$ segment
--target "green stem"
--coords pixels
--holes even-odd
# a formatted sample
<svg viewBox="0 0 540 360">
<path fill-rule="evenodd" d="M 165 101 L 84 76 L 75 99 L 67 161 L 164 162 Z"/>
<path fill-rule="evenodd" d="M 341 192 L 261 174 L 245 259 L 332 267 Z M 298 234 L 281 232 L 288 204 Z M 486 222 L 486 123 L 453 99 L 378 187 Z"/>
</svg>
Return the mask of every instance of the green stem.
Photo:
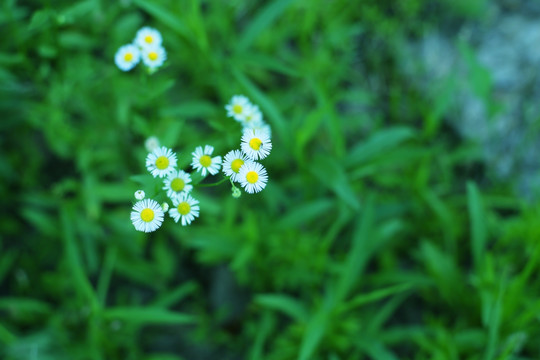
<svg viewBox="0 0 540 360">
<path fill-rule="evenodd" d="M 221 180 L 215 183 L 207 184 L 198 184 L 195 186 L 202 187 L 208 187 L 217 186 L 223 183 L 229 179 L 230 178 L 226 177 Z"/>
</svg>

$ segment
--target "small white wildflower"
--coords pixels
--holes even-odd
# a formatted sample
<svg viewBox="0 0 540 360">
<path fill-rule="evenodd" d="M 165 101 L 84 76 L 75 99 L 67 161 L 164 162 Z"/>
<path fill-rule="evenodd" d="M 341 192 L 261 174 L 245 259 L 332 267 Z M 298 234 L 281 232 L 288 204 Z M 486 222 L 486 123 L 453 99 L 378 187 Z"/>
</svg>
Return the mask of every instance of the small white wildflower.
<svg viewBox="0 0 540 360">
<path fill-rule="evenodd" d="M 245 127 L 249 127 L 253 128 L 253 125 L 260 124 L 264 124 L 262 114 L 258 106 L 253 104 L 248 104 L 245 109 L 244 112 L 244 118 L 242 122 L 243 126 Z"/>
<path fill-rule="evenodd" d="M 272 144 L 269 136 L 267 132 L 263 130 L 257 129 L 245 129 L 243 133 L 241 147 L 242 151 L 246 154 L 248 158 L 255 160 L 263 159 L 268 156 L 272 148 Z"/>
<path fill-rule="evenodd" d="M 142 49 L 142 59 L 144 64 L 152 71 L 153 71 L 162 66 L 165 61 L 167 57 L 166 51 L 162 46 L 158 45 L 159 46 L 152 46 L 146 47 Z"/>
<path fill-rule="evenodd" d="M 161 178 L 169 174 L 176 167 L 177 161 L 177 156 L 172 150 L 167 148 L 163 146 L 164 147 L 157 148 L 152 152 L 148 154 L 146 160 L 146 164 L 147 170 L 151 173 L 153 177 L 159 177 Z"/>
<path fill-rule="evenodd" d="M 158 138 L 154 136 L 150 136 L 152 137 L 147 138 L 145 142 L 145 147 L 148 152 L 153 152 L 156 148 L 160 147 L 160 143 Z"/>
<path fill-rule="evenodd" d="M 240 170 L 239 175 L 239 180 L 241 184 L 244 188 L 247 193 L 253 193 L 262 191 L 265 187 L 268 180 L 267 171 L 261 164 L 254 161 L 249 161 L 244 164 Z"/>
<path fill-rule="evenodd" d="M 242 95 L 236 95 L 232 97 L 232 98 L 229 104 L 226 105 L 225 108 L 227 111 L 227 116 L 233 118 L 238 121 L 244 121 L 246 116 L 246 111 L 251 104 L 248 99 L 248 98 Z"/>
<path fill-rule="evenodd" d="M 135 42 L 139 47 L 144 48 L 154 46 L 160 46 L 162 42 L 162 37 L 159 31 L 153 28 L 149 27 L 142 27 L 137 33 L 135 38 Z"/>
<path fill-rule="evenodd" d="M 164 217 L 164 213 L 161 207 L 155 200 L 150 199 L 146 199 L 138 202 L 133 206 L 131 214 L 131 220 L 136 230 L 146 232 L 152 232 L 158 229 L 161 225 L 163 221 Z"/>
<path fill-rule="evenodd" d="M 193 198 L 190 194 L 183 193 L 172 201 L 174 207 L 170 209 L 169 214 L 174 220 L 176 223 L 181 219 L 182 226 L 189 225 L 195 218 L 199 216 L 199 201 Z"/>
<path fill-rule="evenodd" d="M 192 154 L 192 167 L 197 171 L 201 172 L 202 176 L 206 176 L 207 172 L 213 175 L 217 174 L 220 169 L 222 160 L 221 156 L 211 157 L 214 149 L 211 145 L 205 145 L 204 149 L 199 145 Z"/>
<path fill-rule="evenodd" d="M 164 185 L 163 190 L 167 190 L 167 196 L 172 199 L 178 196 L 184 192 L 188 193 L 192 190 L 193 186 L 188 184 L 192 181 L 189 174 L 181 170 L 174 170 L 169 173 L 164 181 Z"/>
<path fill-rule="evenodd" d="M 115 63 L 120 70 L 124 71 L 128 71 L 135 67 L 140 60 L 141 54 L 138 48 L 131 44 L 127 44 L 129 45 L 124 45 L 120 47 L 117 51 L 115 55 Z"/>
<path fill-rule="evenodd" d="M 238 181 L 237 179 L 240 168 L 242 167 L 247 160 L 247 156 L 239 150 L 233 150 L 225 155 L 223 162 L 223 171 L 225 175 L 230 177 L 232 181 Z"/>
</svg>

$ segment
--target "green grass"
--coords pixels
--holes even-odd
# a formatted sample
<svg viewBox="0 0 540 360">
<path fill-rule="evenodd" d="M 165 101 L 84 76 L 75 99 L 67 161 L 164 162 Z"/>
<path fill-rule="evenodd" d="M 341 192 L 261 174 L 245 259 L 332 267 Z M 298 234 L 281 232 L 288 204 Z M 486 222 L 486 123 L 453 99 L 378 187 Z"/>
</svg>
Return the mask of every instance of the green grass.
<svg viewBox="0 0 540 360">
<path fill-rule="evenodd" d="M 478 149 L 452 132 L 452 113 L 448 100 L 456 89 L 452 81 L 440 85 L 440 93 L 425 97 L 399 72 L 399 47 L 438 27 L 444 12 L 455 21 L 482 17 L 484 2 L 416 1 L 311 1 L 277 0 L 264 2 L 173 0 L 91 1 L 3 2 L 0 11 L 0 27 L 4 36 L 0 46 L 0 193 L 4 210 L 0 220 L 0 359 L 136 359 L 159 360 L 200 359 L 338 360 L 353 359 L 536 359 L 540 357 L 539 295 L 540 207 L 518 199 L 507 184 L 495 182 L 482 164 Z M 234 94 L 244 94 L 259 105 L 273 132 L 273 150 L 264 163 L 269 173 L 269 183 L 262 193 L 232 198 L 229 185 L 195 188 L 194 196 L 200 200 L 201 216 L 186 228 L 169 220 L 154 234 L 137 233 L 128 219 L 135 189 L 161 186 L 144 175 L 145 139 L 153 135 L 179 153 L 179 164 L 187 170 L 194 147 L 211 143 L 219 156 L 239 146 L 240 126 L 225 116 L 224 106 Z M 169 60 L 152 76 L 139 67 L 124 74 L 112 61 L 119 46 L 130 42 L 141 26 L 153 26 L 162 33 Z M 491 78 L 484 68 L 472 79 L 486 101 L 490 101 Z M 480 69 L 471 46 L 460 42 L 455 50 Z"/>
</svg>

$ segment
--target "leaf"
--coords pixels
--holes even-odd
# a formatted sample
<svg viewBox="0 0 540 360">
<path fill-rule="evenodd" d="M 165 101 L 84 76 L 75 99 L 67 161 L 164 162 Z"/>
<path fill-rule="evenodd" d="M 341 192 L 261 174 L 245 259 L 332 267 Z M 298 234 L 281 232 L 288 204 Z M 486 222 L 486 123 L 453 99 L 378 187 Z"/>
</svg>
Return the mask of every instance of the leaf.
<svg viewBox="0 0 540 360">
<path fill-rule="evenodd" d="M 486 239 L 487 238 L 486 231 L 485 219 L 483 211 L 483 206 L 481 196 L 476 185 L 472 182 L 467 182 L 467 202 L 470 219 L 471 247 L 473 260 L 477 271 L 480 271 L 482 264 L 482 260 L 485 249 Z"/>
<path fill-rule="evenodd" d="M 357 345 L 361 348 L 366 352 L 370 359 L 398 360 L 399 358 L 392 352 L 388 349 L 377 339 L 371 338 L 367 336 L 363 337 L 357 341 Z"/>
<path fill-rule="evenodd" d="M 307 321 L 308 317 L 307 312 L 303 304 L 296 299 L 286 295 L 278 294 L 260 294 L 255 296 L 254 302 L 257 304 L 270 309 L 279 311 L 287 315 L 293 319 L 297 321 Z"/>
<path fill-rule="evenodd" d="M 361 219 L 357 224 L 352 240 L 351 249 L 344 265 L 341 270 L 336 291 L 336 297 L 338 302 L 343 301 L 348 295 L 356 283 L 358 283 L 365 266 L 371 255 L 374 245 L 375 239 L 371 230 L 373 222 L 373 204 L 374 200 L 373 195 L 369 195 L 361 215 Z"/>
<path fill-rule="evenodd" d="M 250 52 L 250 56 L 240 56 L 234 58 L 234 62 L 242 66 L 252 66 L 269 70 L 277 72 L 285 75 L 299 77 L 301 73 L 290 64 L 284 62 L 274 56 L 268 55 L 262 53 Z"/>
<path fill-rule="evenodd" d="M 72 217 L 78 212 L 72 210 L 72 206 L 66 204 L 61 208 L 60 213 L 61 227 L 63 236 L 65 256 L 67 260 L 70 275 L 73 277 L 73 283 L 76 291 L 90 302 L 93 311 L 99 311 L 99 304 L 93 288 L 85 273 L 80 257 L 80 253 L 78 248 L 77 239 L 75 236 Z"/>
<path fill-rule="evenodd" d="M 5 343 L 3 344 L 9 345 L 13 343 L 17 340 L 17 337 L 13 334 L 6 328 L 0 322 L 0 343 Z M 0 352 L 1 356 L 2 352 Z"/>
<path fill-rule="evenodd" d="M 160 5 L 157 1 L 140 0 L 133 0 L 134 3 L 141 8 L 175 31 L 180 35 L 187 39 L 191 39 L 191 33 L 186 25 L 182 21 L 180 15 L 174 16 L 170 10 L 166 9 Z"/>
<path fill-rule="evenodd" d="M 156 307 L 166 308 L 177 304 L 181 301 L 186 297 L 194 292 L 198 289 L 197 283 L 193 281 L 189 281 L 164 294 L 160 295 L 158 299 L 152 305 Z"/>
<path fill-rule="evenodd" d="M 114 183 L 101 183 L 95 187 L 95 196 L 104 201 L 110 203 L 125 203 L 130 201 L 133 195 L 131 188 L 122 183 Z"/>
<path fill-rule="evenodd" d="M 349 206 L 356 210 L 360 209 L 360 204 L 357 196 L 351 187 L 344 169 L 334 158 L 326 155 L 317 155 L 313 162 L 314 164 L 311 170 L 314 175 L 317 176 L 322 185 L 329 188 Z"/>
<path fill-rule="evenodd" d="M 166 117 L 207 117 L 212 116 L 216 113 L 215 108 L 211 103 L 204 101 L 190 101 L 183 104 L 167 107 L 163 108 L 160 112 L 161 116 Z"/>
<path fill-rule="evenodd" d="M 354 167 L 369 161 L 378 156 L 383 155 L 390 150 L 398 146 L 405 141 L 411 138 L 415 135 L 415 131 L 413 129 L 406 127 L 393 127 L 393 128 L 381 130 L 372 135 L 367 141 L 360 143 L 350 150 L 345 163 L 350 167 Z"/>
<path fill-rule="evenodd" d="M 327 306 L 323 305 L 309 321 L 306 325 L 306 330 L 303 337 L 298 358 L 298 360 L 308 360 L 312 359 L 314 353 L 327 330 L 329 318 L 329 310 Z"/>
<path fill-rule="evenodd" d="M 0 299 L 0 309 L 6 310 L 10 312 L 21 312 L 26 314 L 31 313 L 50 313 L 51 309 L 50 305 L 42 301 L 37 300 L 32 298 L 12 297 L 4 297 Z"/>
<path fill-rule="evenodd" d="M 238 52 L 243 53 L 251 45 L 258 35 L 271 25 L 274 20 L 282 13 L 286 10 L 287 7 L 293 0 L 275 0 L 264 7 L 254 16 L 248 26 L 244 30 L 240 39 L 239 38 L 237 48 Z"/>
<path fill-rule="evenodd" d="M 262 315 L 260 322 L 257 327 L 256 337 L 250 352 L 250 356 L 249 359 L 254 360 L 259 360 L 263 359 L 263 350 L 265 346 L 265 343 L 272 330 L 274 327 L 275 321 L 273 315 L 267 312 Z"/>
<path fill-rule="evenodd" d="M 404 284 L 400 284 L 372 291 L 366 294 L 362 294 L 355 297 L 346 303 L 342 311 L 345 312 L 360 306 L 375 302 L 392 295 L 407 291 L 413 287 L 413 285 L 409 283 Z"/>
<path fill-rule="evenodd" d="M 334 205 L 334 200 L 326 198 L 324 198 L 301 204 L 300 204 L 292 210 L 285 213 L 279 222 L 279 228 L 296 228 L 301 225 L 315 220 L 325 214 L 329 213 Z"/>
<path fill-rule="evenodd" d="M 142 324 L 187 324 L 196 322 L 196 318 L 191 315 L 171 311 L 160 308 L 146 307 L 117 307 L 104 310 L 102 314 L 104 319 L 109 320 L 120 320 L 127 323 Z"/>
</svg>

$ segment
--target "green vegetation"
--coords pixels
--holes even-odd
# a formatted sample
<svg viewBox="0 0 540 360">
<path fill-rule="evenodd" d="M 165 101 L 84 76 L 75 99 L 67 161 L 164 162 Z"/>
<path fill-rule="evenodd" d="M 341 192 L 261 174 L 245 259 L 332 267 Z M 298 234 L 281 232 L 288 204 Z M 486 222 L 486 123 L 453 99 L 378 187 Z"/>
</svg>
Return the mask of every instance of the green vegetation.
<svg viewBox="0 0 540 360">
<path fill-rule="evenodd" d="M 523 203 L 506 185 L 492 179 L 475 144 L 464 142 L 452 128 L 452 114 L 446 105 L 451 89 L 428 99 L 399 72 L 399 46 L 440 25 L 444 13 L 449 23 L 482 16 L 485 1 L 373 0 L 352 1 L 280 0 L 254 2 L 244 1 L 159 0 L 19 2 L 8 0 L 0 4 L 0 145 L 0 192 L 3 210 L 0 219 L 0 358 L 9 360 L 114 359 L 178 360 L 189 359 L 347 360 L 351 359 L 540 359 L 540 284 L 535 275 L 540 266 L 540 206 Z M 169 220 L 155 234 L 136 232 L 129 218 L 138 174 L 144 174 L 145 139 L 153 135 L 179 153 L 179 163 L 187 170 L 194 147 L 211 143 L 219 156 L 239 146 L 239 124 L 225 116 L 224 106 L 234 94 L 243 94 L 259 105 L 273 132 L 273 150 L 265 162 L 270 182 L 261 193 L 233 198 L 229 186 L 195 189 L 202 215 L 186 228 Z M 166 65 L 150 76 L 140 67 L 124 73 L 114 65 L 114 53 L 144 25 L 159 29 L 169 56 Z M 489 73 L 474 78 L 489 93 Z"/>
</svg>

